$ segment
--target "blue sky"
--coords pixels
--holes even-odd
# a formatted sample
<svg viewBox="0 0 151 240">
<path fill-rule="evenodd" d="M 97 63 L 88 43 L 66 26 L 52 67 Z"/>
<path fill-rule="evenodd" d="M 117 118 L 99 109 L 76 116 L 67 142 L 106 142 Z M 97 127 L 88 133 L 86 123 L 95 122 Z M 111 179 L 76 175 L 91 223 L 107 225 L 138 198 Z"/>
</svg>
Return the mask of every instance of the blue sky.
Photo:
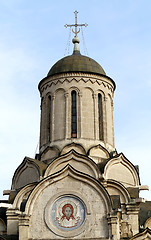
<svg viewBox="0 0 151 240">
<path fill-rule="evenodd" d="M 45 77 L 52 65 L 58 60 L 64 56 L 69 33 L 69 29 L 64 28 L 64 24 L 70 24 L 74 22 L 74 11 L 78 9 L 78 23 L 88 23 L 88 27 L 83 29 L 86 46 L 90 57 L 96 60 L 104 69 L 108 76 L 114 79 L 117 86 L 114 99 L 115 146 L 118 152 L 123 152 L 126 157 L 135 165 L 139 165 L 141 181 L 142 185 L 149 185 L 151 189 L 151 158 L 150 153 L 151 145 L 150 141 L 151 137 L 151 28 L 151 0 L 106 0 L 80 1 L 58 0 L 54 1 L 48 0 L 0 0 L 0 107 L 1 111 L 0 138 L 0 159 L 1 163 L 0 186 L 0 199 L 3 199 L 2 190 L 11 188 L 11 179 L 16 168 L 22 161 L 25 156 L 34 157 L 39 139 L 40 111 L 40 98 L 37 86 L 40 80 Z M 151 200 L 151 192 L 144 192 L 140 195 Z M 85 54 L 81 34 L 79 34 L 81 41 L 80 48 L 82 54 Z M 70 55 L 72 52 L 72 42 L 70 45 Z"/>
</svg>

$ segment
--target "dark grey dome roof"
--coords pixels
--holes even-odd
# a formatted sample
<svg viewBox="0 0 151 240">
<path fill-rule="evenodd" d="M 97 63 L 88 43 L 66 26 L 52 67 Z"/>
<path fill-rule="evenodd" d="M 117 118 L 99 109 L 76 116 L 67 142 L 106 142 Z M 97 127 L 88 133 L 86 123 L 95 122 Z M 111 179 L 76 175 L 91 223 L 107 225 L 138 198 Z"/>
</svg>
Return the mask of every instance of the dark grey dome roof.
<svg viewBox="0 0 151 240">
<path fill-rule="evenodd" d="M 74 52 L 72 55 L 65 57 L 60 60 L 54 64 L 48 73 L 47 77 L 48 76 L 49 76 L 60 73 L 75 72 L 92 73 L 97 74 L 106 75 L 106 74 L 102 67 L 94 60 L 93 59 L 86 56 L 81 55 L 79 52 Z"/>
</svg>

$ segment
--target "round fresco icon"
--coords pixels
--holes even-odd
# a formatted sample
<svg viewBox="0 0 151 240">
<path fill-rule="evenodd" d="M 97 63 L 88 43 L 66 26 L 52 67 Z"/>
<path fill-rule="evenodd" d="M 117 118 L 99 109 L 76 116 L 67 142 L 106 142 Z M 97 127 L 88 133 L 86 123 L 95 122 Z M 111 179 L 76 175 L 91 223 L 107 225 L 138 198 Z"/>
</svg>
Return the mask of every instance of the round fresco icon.
<svg viewBox="0 0 151 240">
<path fill-rule="evenodd" d="M 51 219 L 54 225 L 58 227 L 60 229 L 67 231 L 73 230 L 81 226 L 84 221 L 85 217 L 85 209 L 84 204 L 80 200 L 75 197 L 66 196 L 59 199 L 53 204 L 51 212 Z"/>
</svg>

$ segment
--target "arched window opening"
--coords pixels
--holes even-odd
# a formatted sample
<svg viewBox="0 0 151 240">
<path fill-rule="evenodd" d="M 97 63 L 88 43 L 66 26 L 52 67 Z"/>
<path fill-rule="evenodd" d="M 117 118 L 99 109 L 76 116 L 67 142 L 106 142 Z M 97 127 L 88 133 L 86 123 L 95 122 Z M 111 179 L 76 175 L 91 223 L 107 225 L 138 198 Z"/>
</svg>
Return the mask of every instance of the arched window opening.
<svg viewBox="0 0 151 240">
<path fill-rule="evenodd" d="M 98 97 L 98 112 L 99 126 L 99 139 L 102 140 L 104 139 L 103 130 L 103 107 L 102 100 L 102 96 L 99 92 Z"/>
<path fill-rule="evenodd" d="M 52 120 L 51 107 L 51 96 L 49 96 L 48 99 L 48 140 L 51 141 L 51 130 Z"/>
<path fill-rule="evenodd" d="M 76 138 L 77 136 L 77 107 L 76 94 L 77 96 L 76 91 L 73 90 L 71 93 L 71 100 L 72 98 L 71 103 L 71 137 Z"/>
</svg>

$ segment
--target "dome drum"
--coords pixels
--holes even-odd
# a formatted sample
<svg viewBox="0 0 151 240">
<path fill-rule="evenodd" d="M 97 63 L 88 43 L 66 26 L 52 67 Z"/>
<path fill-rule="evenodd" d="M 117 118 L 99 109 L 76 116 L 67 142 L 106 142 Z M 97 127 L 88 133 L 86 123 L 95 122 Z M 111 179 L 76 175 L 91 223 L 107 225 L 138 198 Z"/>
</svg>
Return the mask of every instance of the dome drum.
<svg viewBox="0 0 151 240">
<path fill-rule="evenodd" d="M 105 75 L 101 75 L 85 73 L 69 73 L 62 73 L 47 77 L 41 81 L 39 85 L 42 101 L 41 106 L 42 110 L 41 119 L 40 151 L 44 151 L 44 148 L 48 146 L 57 146 L 60 150 L 67 144 L 73 142 L 82 144 L 86 150 L 92 146 L 100 144 L 105 147 L 110 151 L 114 151 L 114 139 L 113 118 L 112 114 L 113 110 L 113 101 L 114 85 L 110 78 Z M 72 134 L 72 97 L 73 90 L 75 91 L 76 97 L 76 134 Z M 99 96 L 101 96 L 101 101 L 99 104 Z M 98 111 L 100 107 L 102 111 Z M 100 135 L 100 131 L 103 133 Z M 101 119 L 99 116 L 100 113 Z"/>
</svg>

